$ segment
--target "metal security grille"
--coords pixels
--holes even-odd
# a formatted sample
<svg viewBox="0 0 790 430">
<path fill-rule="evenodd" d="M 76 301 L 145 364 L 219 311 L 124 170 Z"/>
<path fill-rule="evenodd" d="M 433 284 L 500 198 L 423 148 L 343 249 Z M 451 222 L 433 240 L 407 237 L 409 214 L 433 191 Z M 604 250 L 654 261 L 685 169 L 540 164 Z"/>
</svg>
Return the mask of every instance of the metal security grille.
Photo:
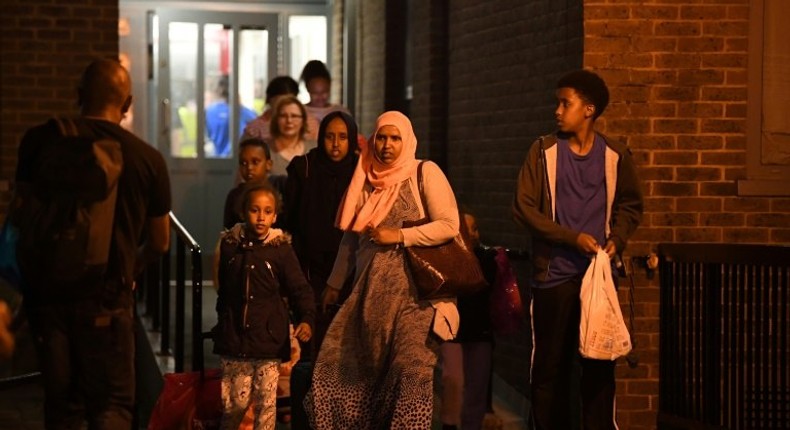
<svg viewBox="0 0 790 430">
<path fill-rule="evenodd" d="M 660 365 L 658 426 L 663 429 L 678 429 L 716 428 L 752 430 L 790 428 L 790 247 L 777 246 L 707 244 L 660 244 L 659 248 L 660 260 Z"/>
</svg>

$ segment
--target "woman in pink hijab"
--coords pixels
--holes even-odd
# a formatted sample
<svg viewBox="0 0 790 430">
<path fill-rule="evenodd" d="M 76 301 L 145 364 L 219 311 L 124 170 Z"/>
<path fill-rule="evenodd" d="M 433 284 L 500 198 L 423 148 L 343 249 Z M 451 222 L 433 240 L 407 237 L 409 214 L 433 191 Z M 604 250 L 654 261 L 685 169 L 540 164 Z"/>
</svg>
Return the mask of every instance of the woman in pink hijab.
<svg viewBox="0 0 790 430">
<path fill-rule="evenodd" d="M 311 390 L 304 403 L 314 429 L 427 429 L 431 427 L 433 396 L 433 373 L 438 351 L 438 338 L 431 333 L 435 310 L 430 302 L 420 301 L 405 259 L 404 247 L 436 245 L 445 242 L 459 233 L 458 210 L 453 192 L 445 176 L 436 164 L 427 160 L 422 166 L 423 186 L 427 207 L 422 207 L 417 180 L 417 172 L 420 161 L 415 158 L 417 143 L 409 118 L 398 112 L 390 111 L 378 117 L 375 132 L 368 143 L 362 146 L 360 158 L 337 215 L 337 226 L 345 231 L 325 294 L 324 306 L 334 303 L 345 280 L 353 274 L 355 278 L 353 290 L 338 312 L 327 332 L 315 365 Z M 416 227 L 402 228 L 403 222 L 421 219 L 427 214 L 432 222 Z"/>
</svg>

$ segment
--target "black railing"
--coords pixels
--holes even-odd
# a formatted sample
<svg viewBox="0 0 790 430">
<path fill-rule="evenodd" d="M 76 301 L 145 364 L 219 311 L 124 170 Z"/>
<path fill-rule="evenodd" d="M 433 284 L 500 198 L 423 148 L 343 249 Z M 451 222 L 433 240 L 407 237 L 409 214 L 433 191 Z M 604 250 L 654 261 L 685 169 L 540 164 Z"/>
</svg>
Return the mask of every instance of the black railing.
<svg viewBox="0 0 790 430">
<path fill-rule="evenodd" d="M 160 355 L 171 355 L 170 327 L 171 315 L 175 311 L 175 343 L 173 351 L 175 372 L 183 372 L 185 359 L 185 294 L 187 269 L 186 255 L 188 250 L 190 257 L 192 304 L 192 370 L 203 370 L 203 340 L 209 335 L 202 332 L 202 271 L 201 248 L 171 211 L 170 215 L 171 228 L 174 233 L 171 241 L 174 246 L 156 263 L 148 265 L 142 279 L 144 284 L 140 286 L 144 295 L 146 306 L 146 316 L 151 318 L 152 329 L 160 332 Z M 12 389 L 22 385 L 37 383 L 41 377 L 40 371 L 0 378 L 0 391 Z M 175 294 L 176 302 L 173 308 L 170 303 L 171 271 L 171 255 L 174 247 L 176 255 L 175 266 Z"/>
<path fill-rule="evenodd" d="M 763 429 L 785 429 L 790 423 L 790 247 L 761 245 L 695 244 L 659 244 L 660 268 L 660 367 L 658 428 L 684 429 L 713 428 L 754 430 Z"/>
<path fill-rule="evenodd" d="M 40 371 L 35 371 L 27 373 L 8 376 L 9 377 L 0 378 L 0 391 L 3 391 L 13 389 L 22 386 L 40 382 L 42 376 Z"/>
<path fill-rule="evenodd" d="M 158 263 L 152 264 L 146 269 L 145 280 L 145 289 L 146 315 L 151 321 L 151 330 L 160 331 L 160 355 L 171 355 L 171 319 L 173 312 L 175 319 L 174 342 L 172 351 L 175 372 L 184 372 L 186 339 L 185 338 L 187 266 L 187 251 L 189 255 L 189 263 L 192 301 L 191 356 L 191 370 L 203 370 L 203 340 L 205 336 L 202 331 L 202 281 L 203 277 L 201 248 L 171 211 L 170 218 L 172 231 L 176 234 L 172 236 L 170 249 Z M 175 284 L 171 285 L 172 250 L 175 249 Z M 175 305 L 171 307 L 171 286 L 175 286 Z"/>
</svg>

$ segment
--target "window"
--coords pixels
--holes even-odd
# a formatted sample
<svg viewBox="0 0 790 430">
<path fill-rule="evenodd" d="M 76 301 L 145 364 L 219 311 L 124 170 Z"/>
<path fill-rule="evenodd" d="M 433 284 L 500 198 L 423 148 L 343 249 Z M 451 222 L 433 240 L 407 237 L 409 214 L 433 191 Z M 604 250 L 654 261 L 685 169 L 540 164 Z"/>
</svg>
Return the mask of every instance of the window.
<svg viewBox="0 0 790 430">
<path fill-rule="evenodd" d="M 325 16 L 290 16 L 288 28 L 290 44 L 290 64 L 291 76 L 298 81 L 303 68 L 308 61 L 313 60 L 319 60 L 327 64 L 327 20 Z M 300 87 L 299 98 L 302 103 L 309 103 L 310 97 L 306 90 L 304 83 L 300 82 Z"/>
<path fill-rule="evenodd" d="M 790 52 L 787 48 L 786 35 L 783 25 L 790 20 L 790 3 L 785 0 L 754 0 L 751 2 L 750 19 L 748 74 L 747 135 L 747 180 L 738 182 L 738 195 L 790 196 L 790 188 L 786 185 L 790 177 L 790 111 L 787 107 L 786 100 L 790 99 Z"/>
</svg>

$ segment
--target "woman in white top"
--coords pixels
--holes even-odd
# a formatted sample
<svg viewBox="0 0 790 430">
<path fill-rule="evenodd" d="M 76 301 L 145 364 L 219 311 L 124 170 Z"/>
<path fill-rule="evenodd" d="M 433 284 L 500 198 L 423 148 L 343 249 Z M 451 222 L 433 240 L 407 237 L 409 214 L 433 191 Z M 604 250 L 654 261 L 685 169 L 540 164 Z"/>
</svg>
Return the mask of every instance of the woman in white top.
<svg viewBox="0 0 790 430">
<path fill-rule="evenodd" d="M 272 119 L 270 123 L 270 136 L 267 141 L 271 154 L 272 167 L 269 174 L 270 181 L 282 192 L 287 174 L 287 166 L 294 157 L 301 155 L 316 147 L 316 141 L 305 139 L 308 132 L 307 115 L 304 105 L 294 96 L 289 95 L 280 97 L 273 108 Z"/>
</svg>

